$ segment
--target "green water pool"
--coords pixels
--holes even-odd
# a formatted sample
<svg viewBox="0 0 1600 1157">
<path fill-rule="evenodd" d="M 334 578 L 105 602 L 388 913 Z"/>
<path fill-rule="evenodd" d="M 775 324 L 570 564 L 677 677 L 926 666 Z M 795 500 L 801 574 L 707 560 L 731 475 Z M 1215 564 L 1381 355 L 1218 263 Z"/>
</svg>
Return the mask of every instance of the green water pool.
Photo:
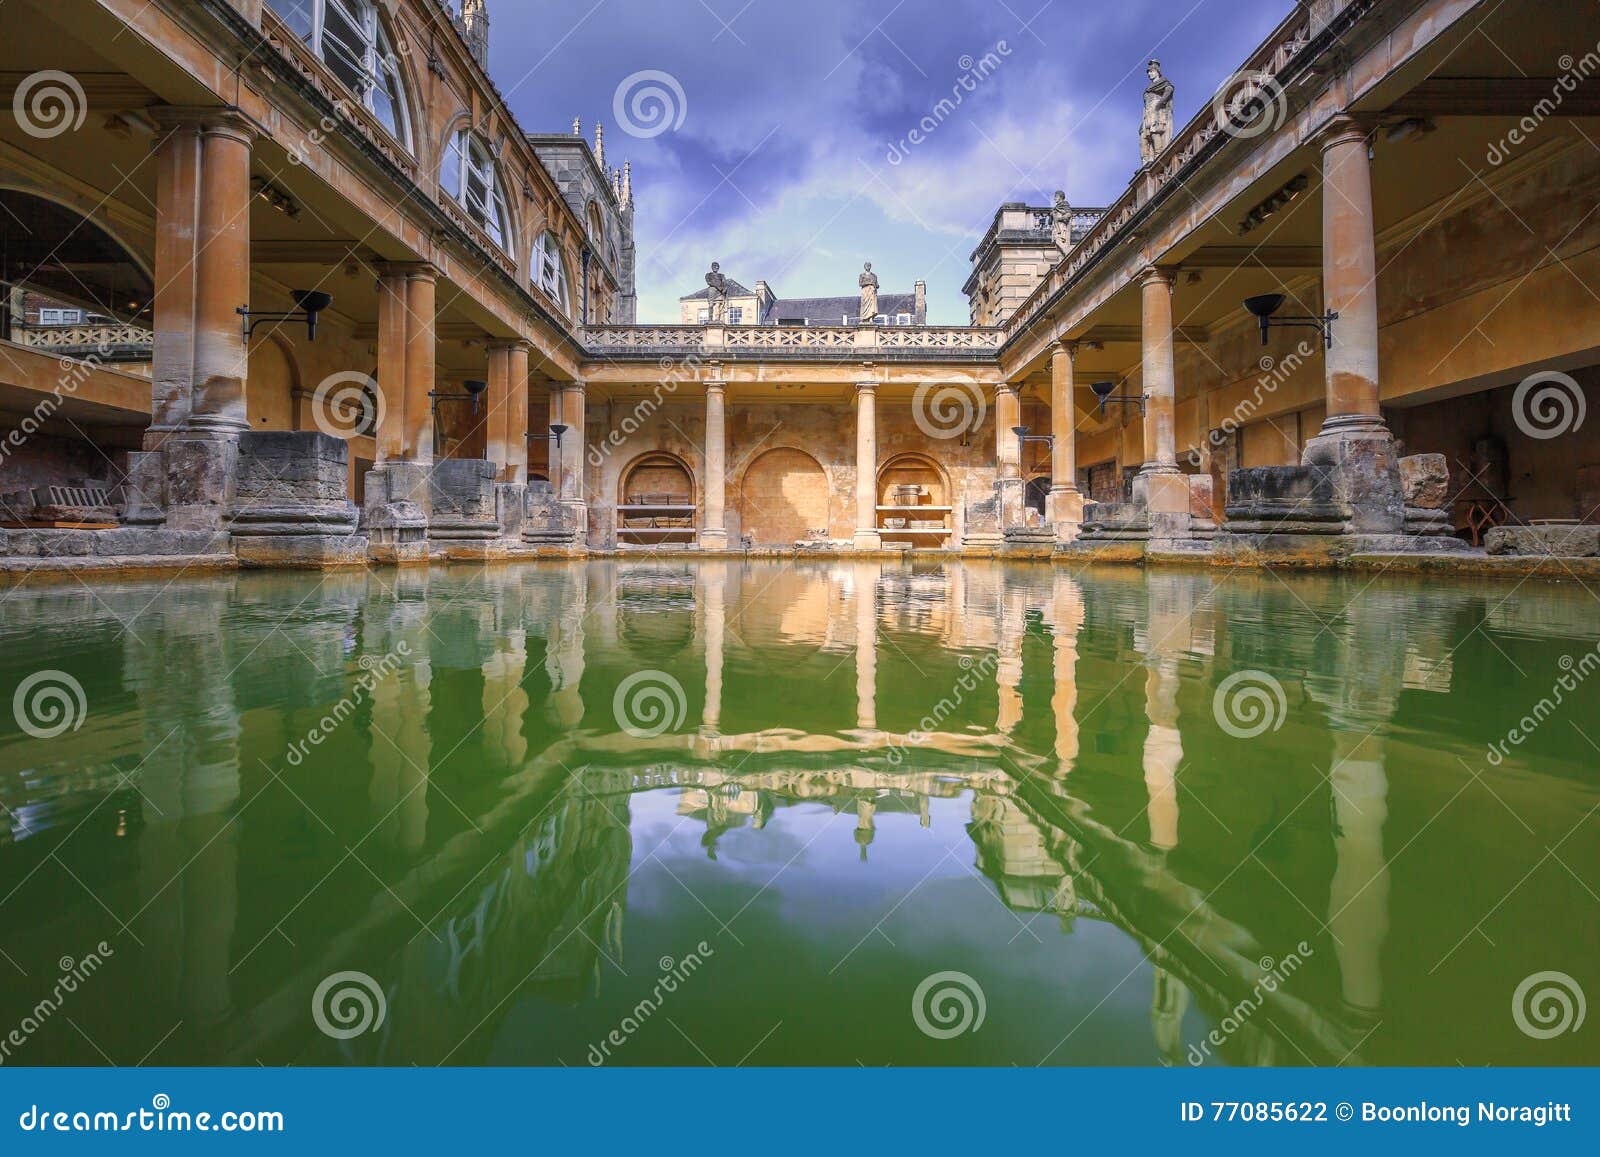
<svg viewBox="0 0 1600 1157">
<path fill-rule="evenodd" d="M 889 563 L 672 563 L 636 561 L 17 587 L 0 605 L 0 1060 L 7 1064 L 838 1064 L 1595 1064 L 1600 1036 L 1581 1015 L 1600 988 L 1600 605 L 1581 585 Z"/>
</svg>

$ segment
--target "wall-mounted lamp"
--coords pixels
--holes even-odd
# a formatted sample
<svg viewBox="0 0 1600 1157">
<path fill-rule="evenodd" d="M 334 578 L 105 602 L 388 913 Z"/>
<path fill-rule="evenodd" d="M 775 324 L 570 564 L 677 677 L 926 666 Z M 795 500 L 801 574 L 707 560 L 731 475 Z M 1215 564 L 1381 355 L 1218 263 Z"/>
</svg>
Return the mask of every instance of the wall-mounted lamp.
<svg viewBox="0 0 1600 1157">
<path fill-rule="evenodd" d="M 1029 442 L 1048 444 L 1053 448 L 1056 438 L 1052 435 L 1030 435 L 1028 426 L 1016 426 L 1011 429 L 1017 437 L 1019 442 L 1019 450 Z"/>
<path fill-rule="evenodd" d="M 438 413 L 441 401 L 469 401 L 474 415 L 479 413 L 481 399 L 489 386 L 485 380 L 466 380 L 462 382 L 463 392 L 458 393 L 434 391 L 429 391 L 433 421 L 434 439 L 436 456 L 438 452 Z"/>
<path fill-rule="evenodd" d="M 552 441 L 559 452 L 561 446 L 562 436 L 571 428 L 563 423 L 554 423 L 549 426 L 549 432 L 543 437 L 548 441 Z M 525 436 L 530 442 L 539 436 L 530 431 Z"/>
<path fill-rule="evenodd" d="M 1287 316 L 1279 318 L 1274 316 L 1285 300 L 1283 294 L 1266 294 L 1247 298 L 1243 304 L 1247 311 L 1259 320 L 1262 346 L 1268 345 L 1268 336 L 1270 328 L 1310 327 L 1319 329 L 1329 349 L 1332 344 L 1332 323 L 1340 317 L 1336 311 L 1330 311 L 1321 316 Z"/>
<path fill-rule="evenodd" d="M 1099 381 L 1091 384 L 1090 388 L 1098 400 L 1100 413 L 1104 414 L 1107 404 L 1136 405 L 1141 415 L 1145 413 L 1145 400 L 1143 395 L 1120 395 L 1115 393 L 1117 386 L 1116 381 Z"/>
<path fill-rule="evenodd" d="M 242 317 L 243 335 L 247 343 L 255 327 L 263 322 L 276 322 L 303 321 L 307 324 L 308 340 L 315 341 L 319 315 L 330 306 L 333 299 L 331 294 L 322 291 L 294 290 L 290 295 L 296 306 L 296 310 L 285 313 L 253 313 L 247 305 L 239 307 L 236 312 Z"/>
</svg>

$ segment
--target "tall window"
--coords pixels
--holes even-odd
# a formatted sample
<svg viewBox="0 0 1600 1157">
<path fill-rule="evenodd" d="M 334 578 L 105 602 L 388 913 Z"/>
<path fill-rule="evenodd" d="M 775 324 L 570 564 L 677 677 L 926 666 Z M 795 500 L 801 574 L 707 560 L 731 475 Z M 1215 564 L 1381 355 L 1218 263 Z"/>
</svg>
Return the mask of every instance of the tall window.
<svg viewBox="0 0 1600 1157">
<path fill-rule="evenodd" d="M 442 189 L 465 208 L 472 220 L 486 231 L 499 248 L 506 249 L 506 215 L 504 199 L 494 161 L 480 141 L 468 129 L 461 129 L 453 135 L 446 150 L 440 177 Z"/>
<path fill-rule="evenodd" d="M 559 241 L 553 233 L 547 230 L 540 233 L 534 245 L 531 264 L 532 278 L 535 286 L 560 308 L 563 313 L 568 313 L 568 303 L 565 288 L 565 274 Z"/>
<path fill-rule="evenodd" d="M 402 75 L 388 34 L 373 0 L 268 0 L 268 4 L 296 34 L 300 35 L 397 140 L 410 150 L 411 138 Z"/>
</svg>

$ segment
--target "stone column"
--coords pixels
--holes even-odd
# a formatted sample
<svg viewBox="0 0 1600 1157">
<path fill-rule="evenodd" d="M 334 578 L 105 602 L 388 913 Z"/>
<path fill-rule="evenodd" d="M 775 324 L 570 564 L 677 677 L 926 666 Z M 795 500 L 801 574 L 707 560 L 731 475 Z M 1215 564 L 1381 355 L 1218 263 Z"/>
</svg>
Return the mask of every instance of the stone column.
<svg viewBox="0 0 1600 1157">
<path fill-rule="evenodd" d="M 1323 284 L 1325 309 L 1339 313 L 1334 326 L 1334 341 L 1325 359 L 1327 415 L 1322 434 L 1341 432 L 1387 433 L 1379 408 L 1377 273 L 1373 203 L 1368 141 L 1358 122 L 1341 116 L 1334 121 L 1322 143 L 1323 187 Z"/>
<path fill-rule="evenodd" d="M 153 421 L 144 446 L 163 451 L 167 526 L 173 529 L 218 530 L 225 520 L 239 435 L 249 429 L 245 391 L 247 353 L 239 307 L 251 304 L 249 248 L 250 170 L 254 131 L 247 119 L 226 110 L 161 109 L 155 115 L 165 131 L 157 146 L 157 225 L 152 382 Z"/>
<path fill-rule="evenodd" d="M 1052 350 L 1051 359 L 1052 481 L 1048 499 L 1047 520 L 1054 530 L 1058 541 L 1072 541 L 1078 537 L 1083 515 L 1084 498 L 1076 483 L 1076 418 L 1074 385 L 1076 342 L 1061 342 Z"/>
<path fill-rule="evenodd" d="M 1333 323 L 1333 341 L 1324 358 L 1327 416 L 1319 433 L 1306 444 L 1303 465 L 1330 469 L 1337 500 L 1349 510 L 1348 533 L 1399 536 L 1405 531 L 1404 504 L 1395 442 L 1380 412 L 1375 226 L 1368 144 L 1362 126 L 1350 117 L 1337 117 L 1323 137 L 1323 215 L 1324 308 L 1339 315 Z"/>
<path fill-rule="evenodd" d="M 436 387 L 436 271 L 427 266 L 412 267 L 407 276 L 407 329 L 404 395 L 405 428 L 403 436 L 408 460 L 431 465 L 434 458 L 434 431 L 431 393 Z"/>
<path fill-rule="evenodd" d="M 1001 479 L 1018 479 L 1021 475 L 1021 447 L 1013 428 L 1020 425 L 1020 392 L 1017 384 L 1006 382 L 996 385 L 995 413 L 996 429 L 996 455 L 998 472 Z"/>
<path fill-rule="evenodd" d="M 510 345 L 506 343 L 491 343 L 487 350 L 487 387 L 486 396 L 488 412 L 484 425 L 485 433 L 485 457 L 496 469 L 496 481 L 503 481 L 511 460 L 507 410 L 511 391 L 510 364 Z"/>
<path fill-rule="evenodd" d="M 877 514 L 878 497 L 876 411 L 876 381 L 858 381 L 856 385 L 857 432 L 856 447 L 856 527 L 853 546 L 858 550 L 878 550 L 882 548 L 882 539 L 878 529 Z"/>
<path fill-rule="evenodd" d="M 502 481 L 517 485 L 526 485 L 528 479 L 529 413 L 529 378 L 530 346 L 525 342 L 511 343 L 508 349 L 509 391 L 507 395 L 505 420 L 508 449 L 508 459 Z"/>
<path fill-rule="evenodd" d="M 433 458 L 432 391 L 435 377 L 435 302 L 437 270 L 425 263 L 391 263 L 380 268 L 378 284 L 378 351 L 377 384 L 381 400 L 377 437 L 377 462 L 366 483 L 366 527 L 369 538 L 369 556 L 377 561 L 400 564 L 427 560 L 426 530 L 431 502 L 429 487 Z"/>
<path fill-rule="evenodd" d="M 1188 538 L 1190 501 L 1188 480 L 1178 469 L 1175 445 L 1175 370 L 1172 299 L 1176 269 L 1151 266 L 1141 277 L 1142 309 L 1142 371 L 1145 412 L 1143 427 L 1145 461 L 1135 482 L 1135 501 L 1148 512 L 1150 539 Z"/>
<path fill-rule="evenodd" d="M 573 530 L 576 545 L 584 545 L 587 541 L 588 522 L 587 499 L 584 476 L 586 444 L 585 432 L 586 412 L 585 384 L 580 380 L 569 384 L 564 388 L 562 406 L 563 422 L 570 427 L 563 436 L 561 452 L 561 482 L 562 504 L 566 509 L 566 517 Z"/>
<path fill-rule="evenodd" d="M 704 461 L 705 475 L 703 488 L 704 500 L 704 523 L 699 536 L 701 550 L 727 550 L 728 536 L 725 524 L 726 458 L 725 382 L 714 378 L 706 383 L 706 407 Z"/>
</svg>

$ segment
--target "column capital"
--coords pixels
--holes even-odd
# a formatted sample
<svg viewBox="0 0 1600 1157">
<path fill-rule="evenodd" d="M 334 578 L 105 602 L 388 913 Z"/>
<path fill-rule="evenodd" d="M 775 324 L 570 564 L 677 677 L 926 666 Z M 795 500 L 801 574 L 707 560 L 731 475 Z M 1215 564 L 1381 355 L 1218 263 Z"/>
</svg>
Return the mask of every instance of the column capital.
<svg viewBox="0 0 1600 1157">
<path fill-rule="evenodd" d="M 486 349 L 492 352 L 498 351 L 515 352 L 519 350 L 526 351 L 531 351 L 531 343 L 523 339 L 502 339 L 491 337 L 486 344 Z"/>
<path fill-rule="evenodd" d="M 145 111 L 159 128 L 168 132 L 183 131 L 229 136 L 251 145 L 261 132 L 257 123 L 240 109 L 227 106 L 198 107 L 194 106 L 156 106 Z"/>
<path fill-rule="evenodd" d="M 1074 339 L 1059 339 L 1051 345 L 1051 358 L 1053 363 L 1058 359 L 1072 360 L 1076 358 L 1079 348 L 1079 342 Z"/>
<path fill-rule="evenodd" d="M 727 389 L 728 384 L 725 379 L 718 377 L 708 378 L 704 383 L 704 388 L 708 394 L 715 392 L 719 394 L 725 394 Z"/>
<path fill-rule="evenodd" d="M 1151 264 L 1142 271 L 1139 278 L 1141 286 L 1146 286 L 1157 283 L 1165 284 L 1170 290 L 1174 285 L 1180 269 L 1176 266 Z"/>
<path fill-rule="evenodd" d="M 1007 380 L 1003 380 L 995 383 L 995 389 L 997 397 L 1008 394 L 1013 395 L 1020 396 L 1021 383 Z"/>
<path fill-rule="evenodd" d="M 1347 113 L 1340 113 L 1332 118 L 1316 136 L 1316 144 L 1324 152 L 1334 147 L 1359 141 L 1365 142 L 1372 126 L 1365 118 Z"/>
<path fill-rule="evenodd" d="M 436 282 L 439 276 L 439 271 L 436 266 L 424 261 L 414 262 L 380 262 L 377 267 L 380 277 L 415 279 Z"/>
<path fill-rule="evenodd" d="M 875 393 L 879 384 L 875 379 L 862 379 L 855 382 L 855 387 L 858 393 Z"/>
</svg>

